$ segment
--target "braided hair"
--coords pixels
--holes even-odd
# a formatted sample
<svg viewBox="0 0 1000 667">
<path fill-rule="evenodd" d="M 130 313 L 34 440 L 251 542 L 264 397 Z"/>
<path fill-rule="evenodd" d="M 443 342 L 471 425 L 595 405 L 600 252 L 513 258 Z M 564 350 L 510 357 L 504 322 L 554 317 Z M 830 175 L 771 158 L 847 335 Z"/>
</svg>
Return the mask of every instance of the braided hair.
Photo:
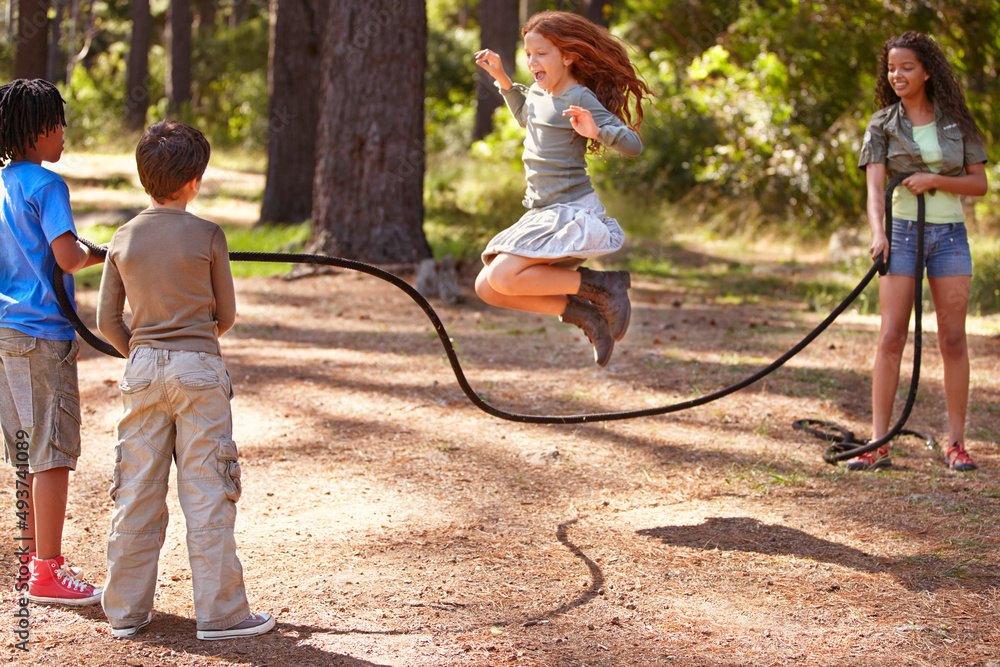
<svg viewBox="0 0 1000 667">
<path fill-rule="evenodd" d="M 638 75 L 629 59 L 625 46 L 606 29 L 577 14 L 558 11 L 544 11 L 532 16 L 522 28 L 522 36 L 534 31 L 554 44 L 562 54 L 573 57 L 569 69 L 574 79 L 591 90 L 601 104 L 631 129 L 638 132 L 643 119 L 642 103 L 645 97 L 653 95 L 649 87 Z M 597 150 L 598 145 L 595 140 L 590 147 L 592 151 Z"/>
<path fill-rule="evenodd" d="M 26 150 L 33 149 L 38 136 L 58 127 L 66 125 L 63 99 L 55 86 L 49 82 L 42 79 L 18 79 L 0 86 L 0 166 L 24 154 Z"/>
<path fill-rule="evenodd" d="M 967 105 L 963 91 L 953 68 L 938 45 L 927 35 L 913 31 L 907 31 L 901 35 L 891 38 L 884 43 L 879 60 L 876 90 L 876 102 L 881 109 L 898 102 L 900 98 L 893 89 L 888 80 L 888 59 L 889 51 L 895 48 L 905 48 L 913 51 L 926 72 L 931 76 L 924 85 L 928 99 L 940 108 L 946 116 L 955 121 L 966 138 L 977 138 L 985 144 L 985 136 L 976 123 Z"/>
</svg>

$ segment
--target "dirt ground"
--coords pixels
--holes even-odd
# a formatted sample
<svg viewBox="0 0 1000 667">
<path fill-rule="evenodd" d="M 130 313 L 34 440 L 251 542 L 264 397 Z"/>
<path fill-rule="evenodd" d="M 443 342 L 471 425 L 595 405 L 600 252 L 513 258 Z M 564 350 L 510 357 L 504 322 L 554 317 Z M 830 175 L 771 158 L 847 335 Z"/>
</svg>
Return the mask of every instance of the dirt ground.
<svg viewBox="0 0 1000 667">
<path fill-rule="evenodd" d="M 995 318 L 971 318 L 972 379 L 968 445 L 981 467 L 973 474 L 947 472 L 938 452 L 911 438 L 894 445 L 890 473 L 848 473 L 822 462 L 823 442 L 791 428 L 800 417 L 833 420 L 867 438 L 871 364 L 878 319 L 849 313 L 783 369 L 748 389 L 703 407 L 667 416 L 567 426 L 529 425 L 497 419 L 477 410 L 460 391 L 431 325 L 406 295 L 373 277 L 347 272 L 288 281 L 277 278 L 238 278 L 239 324 L 222 342 L 235 387 L 234 412 L 245 482 L 236 531 L 252 609 L 276 614 L 279 624 L 268 636 L 241 641 L 196 641 L 183 518 L 173 492 L 152 623 L 133 641 L 114 640 L 99 606 L 77 609 L 32 605 L 30 651 L 15 649 L 13 611 L 3 612 L 4 649 L 11 660 L 46 666 L 477 666 L 513 664 L 543 666 L 1000 665 L 1000 526 L 996 520 L 1000 497 L 1000 345 Z M 738 305 L 666 280 L 634 279 L 632 328 L 605 370 L 595 367 L 583 335 L 554 319 L 492 309 L 478 302 L 465 275 L 466 305 L 435 304 L 477 392 L 502 409 L 533 414 L 573 414 L 653 407 L 711 392 L 747 376 L 792 346 L 826 314 L 778 297 Z M 84 346 L 80 360 L 84 450 L 72 482 L 63 553 L 95 583 L 103 580 L 115 424 L 121 407 L 117 384 L 124 364 Z M 941 438 L 947 436 L 941 365 L 929 316 L 918 402 L 909 426 Z M 12 547 L 2 551 L 2 609 L 14 610 Z M 83 290 L 79 309 L 93 327 L 94 291 Z M 0 503 L 12 507 L 13 479 L 0 489 Z M 13 516 L 1 526 L 5 544 L 14 545 Z"/>
</svg>

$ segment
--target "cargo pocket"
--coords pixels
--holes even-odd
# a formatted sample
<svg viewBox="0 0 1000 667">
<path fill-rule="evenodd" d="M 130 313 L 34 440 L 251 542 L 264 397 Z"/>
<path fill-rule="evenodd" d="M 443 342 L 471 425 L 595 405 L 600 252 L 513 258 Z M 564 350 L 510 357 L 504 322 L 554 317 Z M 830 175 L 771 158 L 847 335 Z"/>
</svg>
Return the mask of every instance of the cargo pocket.
<svg viewBox="0 0 1000 667">
<path fill-rule="evenodd" d="M 11 329 L 5 329 L 2 336 L 0 336 L 0 356 L 23 356 L 27 354 L 36 347 L 36 339 L 31 336 L 17 332 Z"/>
<path fill-rule="evenodd" d="M 121 484 L 121 475 L 122 449 L 120 444 L 115 446 L 115 458 L 112 482 L 109 490 L 109 494 L 112 500 L 116 502 L 117 494 Z"/>
<path fill-rule="evenodd" d="M 242 493 L 241 470 L 238 460 L 238 452 L 235 442 L 230 439 L 219 440 L 218 465 L 218 471 L 222 478 L 225 490 L 226 498 L 234 503 L 238 501 Z"/>
<path fill-rule="evenodd" d="M 34 427 L 33 400 L 29 357 L 13 356 L 4 356 L 0 377 L 0 381 L 6 381 L 10 391 L 10 401 L 6 401 L 6 395 L 0 402 L 0 421 L 8 425 L 11 431 L 22 429 L 30 429 Z"/>
<path fill-rule="evenodd" d="M 199 390 L 220 387 L 220 379 L 217 375 L 205 373 L 188 373 L 177 377 L 178 382 L 187 389 Z"/>
<path fill-rule="evenodd" d="M 151 383 L 151 380 L 142 378 L 124 377 L 119 383 L 119 388 L 123 394 L 127 394 L 130 395 L 138 393 L 148 388 Z"/>
<path fill-rule="evenodd" d="M 76 339 L 69 342 L 67 354 L 61 359 L 61 363 L 70 365 L 75 364 L 79 355 L 79 343 Z"/>
<path fill-rule="evenodd" d="M 79 458 L 81 450 L 81 438 L 80 434 L 81 422 L 80 404 L 78 398 L 63 394 L 57 397 L 58 405 L 56 410 L 54 426 L 51 438 L 53 445 L 62 452 L 74 458 Z"/>
</svg>

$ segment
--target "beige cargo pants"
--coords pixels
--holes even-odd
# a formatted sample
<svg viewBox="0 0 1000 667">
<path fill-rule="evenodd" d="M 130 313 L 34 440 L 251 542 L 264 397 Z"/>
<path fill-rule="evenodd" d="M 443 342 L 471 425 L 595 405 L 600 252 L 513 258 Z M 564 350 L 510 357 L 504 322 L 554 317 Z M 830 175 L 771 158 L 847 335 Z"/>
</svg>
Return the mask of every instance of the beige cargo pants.
<svg viewBox="0 0 1000 667">
<path fill-rule="evenodd" d="M 141 347 L 131 352 L 121 384 L 124 411 L 119 423 L 115 467 L 111 491 L 114 507 L 108 544 L 108 578 L 101 603 L 113 628 L 134 627 L 144 622 L 153 605 L 159 556 L 168 523 L 167 494 L 171 460 L 176 460 L 178 497 L 185 519 L 197 625 L 198 630 L 226 629 L 246 619 L 250 613 L 234 536 L 236 504 L 242 490 L 236 444 L 232 441 L 231 386 L 222 357 L 212 354 Z"/>
</svg>

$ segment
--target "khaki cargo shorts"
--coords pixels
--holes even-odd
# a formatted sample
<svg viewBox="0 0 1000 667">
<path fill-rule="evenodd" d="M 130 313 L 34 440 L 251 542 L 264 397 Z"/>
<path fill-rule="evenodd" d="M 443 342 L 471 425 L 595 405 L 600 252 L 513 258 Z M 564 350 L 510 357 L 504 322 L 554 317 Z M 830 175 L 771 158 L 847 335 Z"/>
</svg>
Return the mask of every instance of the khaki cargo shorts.
<svg viewBox="0 0 1000 667">
<path fill-rule="evenodd" d="M 27 465 L 30 473 L 63 467 L 74 469 L 81 450 L 81 419 L 77 371 L 78 342 L 49 340 L 30 336 L 14 329 L 0 327 L 0 425 L 3 431 L 5 460 L 14 467 Z"/>
</svg>

